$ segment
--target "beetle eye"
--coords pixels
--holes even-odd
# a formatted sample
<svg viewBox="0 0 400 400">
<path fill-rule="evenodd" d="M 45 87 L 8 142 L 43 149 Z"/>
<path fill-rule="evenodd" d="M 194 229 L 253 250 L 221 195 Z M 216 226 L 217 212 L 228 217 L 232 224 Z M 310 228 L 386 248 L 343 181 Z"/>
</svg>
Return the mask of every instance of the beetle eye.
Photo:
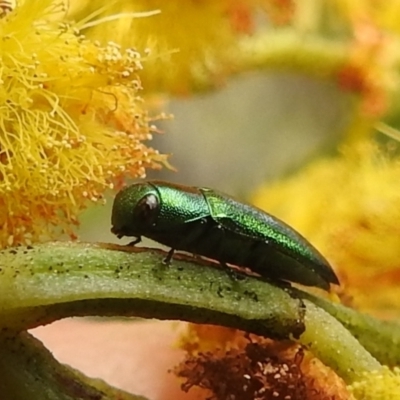
<svg viewBox="0 0 400 400">
<path fill-rule="evenodd" d="M 157 197 L 153 194 L 148 194 L 141 199 L 137 204 L 135 208 L 135 215 L 140 221 L 144 225 L 150 226 L 155 220 L 158 214 L 159 208 L 159 202 Z"/>
</svg>

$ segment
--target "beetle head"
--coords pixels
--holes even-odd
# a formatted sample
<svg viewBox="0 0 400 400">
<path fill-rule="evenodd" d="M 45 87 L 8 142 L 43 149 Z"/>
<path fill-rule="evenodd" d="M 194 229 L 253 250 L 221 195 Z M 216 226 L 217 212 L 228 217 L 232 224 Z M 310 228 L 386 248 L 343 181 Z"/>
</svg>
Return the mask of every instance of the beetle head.
<svg viewBox="0 0 400 400">
<path fill-rule="evenodd" d="M 154 225 L 158 216 L 160 208 L 160 201 L 159 196 L 155 188 L 151 185 L 147 183 L 137 183 L 122 189 L 116 196 L 113 204 L 112 213 L 112 226 L 111 231 L 120 238 L 124 236 L 146 236 L 146 232 L 150 231 Z"/>
</svg>

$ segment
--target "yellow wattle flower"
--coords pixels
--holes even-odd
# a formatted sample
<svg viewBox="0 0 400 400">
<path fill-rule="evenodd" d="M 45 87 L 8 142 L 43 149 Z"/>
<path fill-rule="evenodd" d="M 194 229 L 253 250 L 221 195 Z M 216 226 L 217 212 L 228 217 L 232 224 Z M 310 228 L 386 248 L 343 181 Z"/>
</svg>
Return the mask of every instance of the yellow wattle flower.
<svg viewBox="0 0 400 400">
<path fill-rule="evenodd" d="M 196 1 L 190 0 L 186 1 L 138 0 L 140 1 L 116 2 L 107 9 L 107 13 L 121 13 L 142 12 L 154 10 L 160 10 L 159 14 L 149 18 L 132 19 L 122 18 L 118 21 L 117 25 L 110 23 L 95 27 L 89 31 L 88 35 L 101 41 L 108 37 L 113 36 L 117 42 L 126 47 L 135 46 L 139 51 L 149 53 L 144 63 L 143 84 L 147 91 L 162 91 L 186 93 L 191 90 L 192 75 L 197 74 L 222 73 L 222 61 L 226 56 L 232 46 L 232 40 L 233 36 L 225 12 L 226 1 L 218 1 L 204 0 Z M 94 11 L 105 2 L 90 2 L 84 13 Z"/>
<path fill-rule="evenodd" d="M 348 387 L 349 391 L 353 394 L 356 399 L 369 400 L 392 400 L 400 398 L 400 370 L 398 367 L 391 370 L 386 366 L 378 371 L 364 374 L 364 378 L 362 380 L 355 382 Z"/>
<path fill-rule="evenodd" d="M 379 1 L 369 0 L 332 0 L 332 3 L 336 6 L 338 11 L 346 18 L 353 23 L 360 20 L 371 22 L 387 31 L 393 31 L 397 33 L 400 32 L 398 20 L 400 13 L 400 0 L 394 0 Z"/>
<path fill-rule="evenodd" d="M 112 36 L 117 42 L 127 47 L 134 46 L 140 51 L 149 54 L 144 61 L 145 70 L 142 76 L 145 92 L 158 92 L 163 91 L 176 94 L 187 94 L 205 87 L 216 86 L 227 78 L 236 67 L 235 64 L 241 57 L 238 41 L 241 36 L 251 34 L 256 26 L 260 11 L 264 10 L 269 13 L 269 20 L 281 24 L 289 20 L 294 8 L 291 0 L 280 1 L 272 0 L 189 0 L 179 1 L 145 0 L 127 1 L 117 0 L 111 4 L 105 0 L 87 1 L 84 6 L 81 1 L 73 0 L 72 4 L 77 6 L 76 15 L 87 15 L 103 8 L 107 14 L 114 13 L 135 13 L 159 10 L 160 13 L 149 18 L 120 18 L 117 23 L 102 24 L 89 30 L 88 35 L 99 40 Z"/>
<path fill-rule="evenodd" d="M 63 2 L 51 0 L 20 0 L 17 8 L 0 18 L 0 33 L 2 40 L 0 51 L 0 176 L 0 247 L 30 242 L 49 237 L 52 232 L 74 234 L 71 225 L 76 223 L 77 212 L 87 204 L 87 200 L 98 201 L 106 189 L 121 181 L 122 176 L 143 177 L 147 167 L 158 167 L 167 160 L 142 142 L 151 139 L 151 132 L 155 130 L 139 96 L 141 84 L 138 74 L 142 68 L 140 54 L 132 49 L 121 50 L 117 44 L 111 42 L 103 46 L 87 39 L 79 33 L 74 25 L 57 20 L 65 8 Z"/>
<path fill-rule="evenodd" d="M 354 296 L 354 303 L 364 309 L 379 309 L 387 311 L 391 308 L 399 310 L 398 285 L 400 281 L 399 263 L 400 255 L 400 237 L 398 233 L 400 221 L 400 193 L 398 189 L 398 183 L 400 179 L 400 161 L 387 155 L 380 149 L 370 143 L 365 143 L 352 148 L 346 149 L 341 156 L 317 160 L 291 177 L 259 189 L 253 198 L 254 204 L 276 215 L 297 229 L 318 248 L 331 262 L 341 278 L 342 286 L 350 296 Z"/>
</svg>

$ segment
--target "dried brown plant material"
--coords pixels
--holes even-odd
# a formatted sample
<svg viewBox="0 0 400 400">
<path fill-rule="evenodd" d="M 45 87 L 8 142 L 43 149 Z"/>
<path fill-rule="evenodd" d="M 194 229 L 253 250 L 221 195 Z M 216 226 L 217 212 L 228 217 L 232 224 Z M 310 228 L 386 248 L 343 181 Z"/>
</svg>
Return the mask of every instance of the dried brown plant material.
<svg viewBox="0 0 400 400">
<path fill-rule="evenodd" d="M 352 398 L 348 391 L 343 380 L 303 348 L 290 342 L 276 342 L 252 336 L 253 341 L 249 341 L 238 348 L 201 352 L 195 356 L 190 356 L 176 368 L 175 373 L 186 381 L 182 384 L 183 391 L 188 391 L 193 387 L 198 387 L 207 390 L 207 400 L 262 400 L 266 399 L 297 400 L 341 400 Z"/>
</svg>

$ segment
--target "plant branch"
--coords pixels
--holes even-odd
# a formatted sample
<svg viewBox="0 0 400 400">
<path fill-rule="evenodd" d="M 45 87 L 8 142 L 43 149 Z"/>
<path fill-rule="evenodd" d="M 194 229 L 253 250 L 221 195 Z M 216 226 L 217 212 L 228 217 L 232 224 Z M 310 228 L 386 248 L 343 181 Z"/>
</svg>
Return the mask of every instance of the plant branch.
<svg viewBox="0 0 400 400">
<path fill-rule="evenodd" d="M 362 347 L 365 319 L 361 316 L 352 324 L 347 323 L 346 313 L 337 311 L 342 307 L 285 285 L 272 284 L 253 277 L 233 278 L 231 273 L 217 264 L 200 259 L 178 255 L 169 267 L 162 263 L 166 253 L 160 250 L 103 244 L 71 243 L 54 242 L 30 247 L 19 247 L 0 251 L 0 326 L 8 330 L 21 331 L 65 317 L 93 315 L 102 316 L 136 316 L 161 319 L 174 319 L 232 327 L 267 337 L 278 339 L 294 339 L 307 346 L 326 364 L 333 367 L 348 383 L 358 379 L 363 372 L 379 369 L 381 365 Z M 378 338 L 382 322 L 375 320 L 376 324 L 368 331 L 370 336 L 374 331 Z M 342 324 L 342 320 L 348 328 L 357 333 L 358 342 Z M 391 337 L 388 330 L 384 339 L 390 343 Z M 385 348 L 385 341 L 380 346 Z"/>
<path fill-rule="evenodd" d="M 142 397 L 130 394 L 121 390 L 116 389 L 99 380 L 88 378 L 78 371 L 58 363 L 47 349 L 40 342 L 27 332 L 19 332 L 3 329 L 0 333 L 0 393 L 13 400 L 73 400 L 77 399 L 86 400 L 111 400 L 115 399 L 126 400 L 146 400 Z"/>
</svg>

